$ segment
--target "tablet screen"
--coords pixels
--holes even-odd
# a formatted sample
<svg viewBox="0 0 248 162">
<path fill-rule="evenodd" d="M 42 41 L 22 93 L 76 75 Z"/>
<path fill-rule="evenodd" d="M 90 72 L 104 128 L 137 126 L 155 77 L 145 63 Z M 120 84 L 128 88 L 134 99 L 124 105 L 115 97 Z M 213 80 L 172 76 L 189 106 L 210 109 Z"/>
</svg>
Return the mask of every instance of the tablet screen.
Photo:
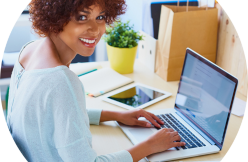
<svg viewBox="0 0 248 162">
<path fill-rule="evenodd" d="M 142 86 L 136 86 L 132 88 L 131 88 L 119 93 L 109 97 L 108 98 L 122 103 L 133 107 L 135 108 L 159 97 L 164 95 L 164 94 L 153 90 Z"/>
</svg>

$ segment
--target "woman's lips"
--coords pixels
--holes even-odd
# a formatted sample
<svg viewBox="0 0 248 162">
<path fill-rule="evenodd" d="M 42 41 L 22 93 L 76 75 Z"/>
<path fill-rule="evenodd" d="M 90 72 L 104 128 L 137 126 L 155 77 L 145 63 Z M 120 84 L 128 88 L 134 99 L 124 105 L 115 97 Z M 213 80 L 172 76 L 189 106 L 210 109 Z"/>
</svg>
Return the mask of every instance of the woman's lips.
<svg viewBox="0 0 248 162">
<path fill-rule="evenodd" d="M 89 48 L 94 48 L 96 46 L 96 42 L 92 43 L 88 43 L 81 40 L 80 40 L 82 44 Z"/>
</svg>

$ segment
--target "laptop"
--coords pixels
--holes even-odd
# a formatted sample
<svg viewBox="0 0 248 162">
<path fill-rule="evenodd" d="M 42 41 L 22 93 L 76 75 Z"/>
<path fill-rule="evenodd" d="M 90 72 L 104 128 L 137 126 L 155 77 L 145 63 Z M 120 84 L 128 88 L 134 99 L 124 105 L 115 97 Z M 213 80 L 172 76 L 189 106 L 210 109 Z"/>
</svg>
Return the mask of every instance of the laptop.
<svg viewBox="0 0 248 162">
<path fill-rule="evenodd" d="M 168 108 L 154 111 L 150 111 L 166 123 L 160 127 L 165 128 L 171 128 L 177 131 L 181 137 L 181 141 L 186 142 L 186 146 L 180 147 L 172 148 L 163 152 L 154 154 L 146 157 L 149 161 L 166 161 L 192 157 L 197 156 L 215 153 L 219 152 L 222 149 L 234 99 L 237 90 L 238 80 L 233 76 L 227 72 L 189 48 L 187 48 L 182 72 L 180 80 L 174 108 Z M 134 145 L 139 143 L 145 140 L 159 129 L 154 127 L 152 128 L 132 127 L 117 123 Z M 140 120 L 145 120 L 144 118 Z"/>
</svg>

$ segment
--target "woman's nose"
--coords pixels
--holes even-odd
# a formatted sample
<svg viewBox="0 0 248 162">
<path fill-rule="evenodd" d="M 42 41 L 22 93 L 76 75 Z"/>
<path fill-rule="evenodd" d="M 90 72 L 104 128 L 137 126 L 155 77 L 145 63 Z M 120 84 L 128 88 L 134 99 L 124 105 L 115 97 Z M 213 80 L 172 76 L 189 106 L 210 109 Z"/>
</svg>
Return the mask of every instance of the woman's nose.
<svg viewBox="0 0 248 162">
<path fill-rule="evenodd" d="M 99 28 L 98 24 L 94 21 L 90 21 L 88 25 L 89 25 L 88 28 L 88 32 L 93 35 L 98 35 L 100 31 Z"/>
</svg>

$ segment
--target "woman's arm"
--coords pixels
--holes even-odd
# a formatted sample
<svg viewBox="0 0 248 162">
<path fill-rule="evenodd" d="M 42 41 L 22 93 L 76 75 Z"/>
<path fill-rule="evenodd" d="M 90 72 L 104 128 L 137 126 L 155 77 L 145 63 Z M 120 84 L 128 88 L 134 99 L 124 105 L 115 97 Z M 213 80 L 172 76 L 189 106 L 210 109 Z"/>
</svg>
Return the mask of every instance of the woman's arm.
<svg viewBox="0 0 248 162">
<path fill-rule="evenodd" d="M 100 120 L 100 122 L 111 121 L 118 121 L 119 117 L 120 119 L 121 113 L 120 112 L 114 111 L 102 110 Z"/>
<path fill-rule="evenodd" d="M 159 128 L 160 128 L 160 124 L 165 124 L 160 119 L 153 114 L 146 111 L 142 109 L 133 109 L 135 110 L 123 111 L 114 111 L 102 110 L 100 118 L 100 122 L 109 121 L 117 121 L 127 125 L 135 126 L 134 125 L 138 126 L 147 127 L 151 127 L 151 125 L 150 123 L 146 121 L 138 120 L 140 117 L 144 117 L 148 120 L 155 126 Z"/>
<path fill-rule="evenodd" d="M 172 129 L 171 129 L 163 128 L 165 129 L 161 129 L 146 140 L 131 148 L 127 150 L 131 155 L 133 159 L 134 162 L 136 162 L 145 157 L 154 153 L 161 152 L 168 149 L 172 147 L 184 146 L 186 144 L 183 142 L 177 142 L 175 141 L 180 141 L 181 139 L 177 132 Z M 164 124 L 162 121 L 153 114 L 143 110 L 144 109 L 134 109 L 136 110 L 123 111 L 119 112 L 115 111 L 112 111 L 102 110 L 100 121 L 101 122 L 114 120 L 122 123 L 128 125 L 136 125 L 146 127 L 151 127 L 151 124 L 148 122 L 139 120 L 138 121 L 139 117 L 144 117 L 157 127 L 160 127 L 160 124 Z"/>
<path fill-rule="evenodd" d="M 180 140 L 181 139 L 177 132 L 172 129 L 162 128 L 164 129 L 161 129 L 157 132 L 151 136 L 146 140 L 143 142 L 142 142 L 127 150 L 131 155 L 133 159 L 134 162 L 137 162 L 143 158 L 154 153 L 156 153 L 164 151 L 170 149 L 168 148 L 184 146 L 186 144 L 183 142 L 175 142 Z"/>
</svg>

